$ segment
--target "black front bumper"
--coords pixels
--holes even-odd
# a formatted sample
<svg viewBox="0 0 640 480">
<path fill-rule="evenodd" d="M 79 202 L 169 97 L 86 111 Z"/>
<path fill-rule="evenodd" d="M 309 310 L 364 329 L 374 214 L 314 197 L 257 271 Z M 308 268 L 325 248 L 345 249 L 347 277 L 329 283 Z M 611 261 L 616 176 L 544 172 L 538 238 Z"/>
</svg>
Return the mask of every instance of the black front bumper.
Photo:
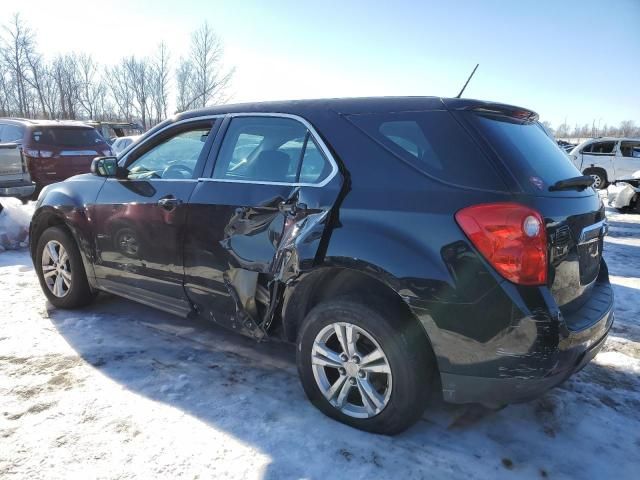
<svg viewBox="0 0 640 480">
<path fill-rule="evenodd" d="M 522 372 L 516 373 L 510 372 L 506 369 L 497 369 L 501 374 L 495 377 L 462 375 L 454 373 L 441 372 L 442 389 L 444 400 L 453 403 L 480 403 L 493 406 L 527 401 L 540 395 L 549 389 L 559 384 L 581 369 L 594 358 L 604 345 L 614 319 L 613 308 L 614 304 L 613 289 L 607 280 L 597 285 L 589 301 L 569 318 L 562 320 L 558 333 L 560 338 L 555 351 L 544 356 L 553 358 L 552 366 L 542 374 L 539 370 L 529 376 Z"/>
</svg>

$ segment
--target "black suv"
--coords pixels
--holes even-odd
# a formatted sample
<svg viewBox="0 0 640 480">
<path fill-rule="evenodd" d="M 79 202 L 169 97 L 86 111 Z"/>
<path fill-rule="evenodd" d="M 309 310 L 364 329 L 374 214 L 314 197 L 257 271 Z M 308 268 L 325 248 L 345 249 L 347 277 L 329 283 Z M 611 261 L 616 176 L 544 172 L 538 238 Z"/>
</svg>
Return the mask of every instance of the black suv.
<svg viewBox="0 0 640 480">
<path fill-rule="evenodd" d="M 155 127 L 121 158 L 95 158 L 91 174 L 80 175 L 43 189 L 31 225 L 31 255 L 45 295 L 55 307 L 70 308 L 88 304 L 99 290 L 109 292 L 179 315 L 206 319 L 257 339 L 275 338 L 296 343 L 298 367 L 305 393 L 325 414 L 362 430 L 392 434 L 407 428 L 421 416 L 431 390 L 441 388 L 445 401 L 497 405 L 526 400 L 563 381 L 590 361 L 603 345 L 613 320 L 613 296 L 602 251 L 606 215 L 600 198 L 552 140 L 537 125 L 537 114 L 522 108 L 473 100 L 421 97 L 312 100 L 222 106 L 184 113 Z"/>
</svg>

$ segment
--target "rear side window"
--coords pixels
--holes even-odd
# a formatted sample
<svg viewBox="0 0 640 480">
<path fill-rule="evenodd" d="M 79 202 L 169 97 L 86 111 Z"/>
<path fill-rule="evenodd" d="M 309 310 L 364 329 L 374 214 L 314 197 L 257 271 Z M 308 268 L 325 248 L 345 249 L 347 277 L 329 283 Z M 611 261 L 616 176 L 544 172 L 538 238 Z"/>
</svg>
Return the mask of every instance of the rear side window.
<svg viewBox="0 0 640 480">
<path fill-rule="evenodd" d="M 16 125 L 5 124 L 0 126 L 0 143 L 7 143 L 11 142 L 22 141 L 24 134 L 24 128 Z"/>
<path fill-rule="evenodd" d="M 627 157 L 636 158 L 640 158 L 640 142 L 625 142 L 621 142 L 620 151 L 622 156 Z"/>
<path fill-rule="evenodd" d="M 213 177 L 217 179 L 260 182 L 295 183 L 321 183 L 331 172 L 331 165 L 321 152 L 306 126 L 293 118 L 262 117 L 238 117 L 233 119 L 227 131 L 214 169 Z"/>
<path fill-rule="evenodd" d="M 559 181 L 582 175 L 576 168 L 568 157 L 547 134 L 534 123 L 528 123 L 505 116 L 493 116 L 472 112 L 462 113 L 475 125 L 501 159 L 516 176 L 525 189 L 535 193 L 542 191 L 548 192 L 548 187 Z"/>
<path fill-rule="evenodd" d="M 348 116 L 349 120 L 389 152 L 430 176 L 445 182 L 466 187 L 493 190 L 505 190 L 505 185 L 487 158 L 466 132 L 447 111 L 430 111 L 426 112 L 401 112 L 378 114 L 361 114 Z"/>
<path fill-rule="evenodd" d="M 104 143 L 104 140 L 96 130 L 92 128 L 76 128 L 54 127 L 35 128 L 31 134 L 32 141 L 36 144 L 65 147 L 89 147 Z"/>
</svg>

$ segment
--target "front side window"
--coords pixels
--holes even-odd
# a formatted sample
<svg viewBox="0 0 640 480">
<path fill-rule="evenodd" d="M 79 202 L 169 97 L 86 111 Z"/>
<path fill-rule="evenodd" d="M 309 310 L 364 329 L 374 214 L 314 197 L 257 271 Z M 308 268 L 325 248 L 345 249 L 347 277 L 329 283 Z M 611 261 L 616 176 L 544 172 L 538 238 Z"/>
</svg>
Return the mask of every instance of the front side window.
<svg viewBox="0 0 640 480">
<path fill-rule="evenodd" d="M 196 165 L 211 129 L 211 125 L 205 126 L 201 125 L 188 130 L 184 130 L 166 139 L 137 158 L 128 166 L 128 179 L 188 179 L 193 178 Z"/>
<path fill-rule="evenodd" d="M 614 153 L 615 147 L 615 142 L 596 142 L 589 146 L 589 151 L 585 148 L 582 153 L 598 154 L 603 155 L 610 155 Z"/>
<path fill-rule="evenodd" d="M 331 166 L 318 147 L 307 128 L 296 120 L 287 118 L 259 116 L 261 117 L 237 117 L 232 120 L 227 131 L 212 175 L 215 179 L 261 182 L 290 183 L 319 183 L 330 174 Z"/>
</svg>

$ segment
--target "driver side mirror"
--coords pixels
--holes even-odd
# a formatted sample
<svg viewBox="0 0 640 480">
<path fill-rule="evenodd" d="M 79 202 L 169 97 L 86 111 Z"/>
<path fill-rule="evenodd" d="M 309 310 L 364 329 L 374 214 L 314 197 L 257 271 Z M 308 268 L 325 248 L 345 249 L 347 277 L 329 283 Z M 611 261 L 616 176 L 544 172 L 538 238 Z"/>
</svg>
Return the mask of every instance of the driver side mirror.
<svg viewBox="0 0 640 480">
<path fill-rule="evenodd" d="M 118 166 L 118 162 L 116 157 L 97 157 L 93 159 L 91 166 L 91 173 L 97 176 L 104 177 L 116 177 L 121 172 Z"/>
</svg>

